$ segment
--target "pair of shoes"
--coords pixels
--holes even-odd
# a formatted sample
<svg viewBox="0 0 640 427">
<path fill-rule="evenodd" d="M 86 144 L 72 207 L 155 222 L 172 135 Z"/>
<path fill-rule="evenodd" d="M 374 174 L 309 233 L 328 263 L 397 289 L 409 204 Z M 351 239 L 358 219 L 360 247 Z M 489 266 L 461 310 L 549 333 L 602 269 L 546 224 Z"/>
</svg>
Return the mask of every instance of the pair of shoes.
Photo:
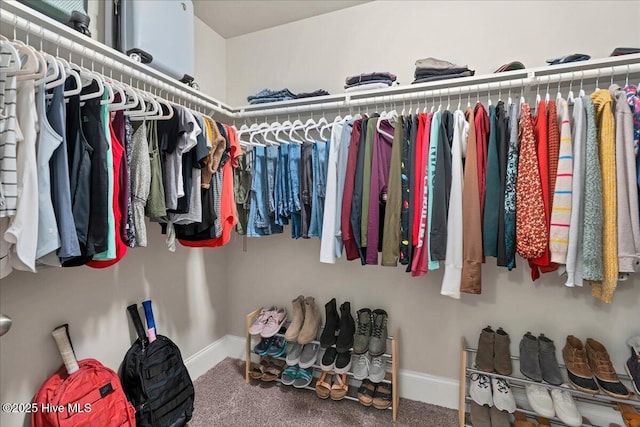
<svg viewBox="0 0 640 427">
<path fill-rule="evenodd" d="M 625 369 L 627 373 L 632 380 L 632 383 L 636 393 L 636 397 L 640 397 L 640 336 L 636 336 L 628 340 L 627 343 L 631 348 L 631 355 L 625 365 Z"/>
<path fill-rule="evenodd" d="M 501 328 L 494 332 L 489 325 L 481 331 L 479 338 L 477 352 L 475 362 L 477 369 L 489 372 L 496 372 L 501 375 L 509 376 L 512 372 L 512 363 L 510 351 L 510 339 L 508 334 Z"/>
<path fill-rule="evenodd" d="M 260 363 L 252 368 L 250 375 L 253 379 L 260 379 L 267 382 L 275 381 L 281 374 L 284 364 L 285 363 L 281 360 L 274 359 L 267 357 L 261 359 Z"/>
<path fill-rule="evenodd" d="M 577 337 L 569 335 L 566 340 L 565 346 L 563 349 L 563 356 L 567 369 L 569 381 L 573 387 L 581 391 L 593 394 L 598 393 L 598 389 L 613 397 L 624 399 L 628 399 L 630 395 L 629 391 L 619 379 L 605 347 L 599 342 L 591 338 L 587 338 L 585 347 Z"/>
<path fill-rule="evenodd" d="M 281 383 L 284 385 L 292 385 L 297 388 L 304 388 L 310 385 L 312 380 L 313 376 L 312 370 L 301 368 L 297 365 L 288 367 L 281 373 Z"/>
<path fill-rule="evenodd" d="M 289 366 L 299 365 L 300 367 L 305 369 L 313 366 L 316 362 L 318 356 L 319 348 L 318 344 L 312 343 L 302 345 L 298 343 L 293 343 L 289 345 L 289 350 L 286 357 L 286 364 Z"/>
<path fill-rule="evenodd" d="M 320 398 L 325 399 L 330 398 L 336 401 L 344 399 L 348 391 L 348 377 L 346 373 L 339 374 L 326 371 L 324 371 L 316 383 L 316 393 Z M 331 383 L 333 378 L 333 384 Z"/>
<path fill-rule="evenodd" d="M 364 308 L 357 311 L 357 328 L 354 341 L 353 350 L 354 354 L 362 354 L 368 351 L 373 356 L 380 356 L 386 352 L 386 343 L 388 334 L 387 329 L 388 316 L 385 310 L 377 309 L 372 311 L 368 308 Z"/>
<path fill-rule="evenodd" d="M 523 375 L 533 381 L 540 382 L 543 380 L 548 383 L 554 385 L 559 385 L 563 383 L 563 380 L 556 357 L 556 351 L 554 342 L 542 334 L 537 338 L 528 331 L 523 337 L 520 343 L 520 370 Z"/>
<path fill-rule="evenodd" d="M 391 404 L 392 399 L 391 392 L 391 385 L 386 383 L 376 384 L 371 381 L 364 379 L 358 389 L 357 394 L 359 402 L 363 405 L 368 407 L 373 405 L 377 409 L 387 409 Z"/>
<path fill-rule="evenodd" d="M 477 374 L 473 373 L 470 378 L 470 396 L 474 402 L 481 406 L 491 407 L 495 406 L 498 410 L 513 413 L 516 409 L 516 402 L 509 385 L 504 379 L 498 378 L 494 378 L 490 379 L 488 375 Z"/>
<path fill-rule="evenodd" d="M 350 351 L 354 344 L 355 322 L 351 313 L 351 307 L 350 302 L 346 301 L 340 307 L 341 316 L 337 313 L 337 303 L 335 297 L 325 304 L 325 325 L 320 338 L 320 348 L 327 348 L 335 346 L 338 353 L 345 353 Z"/>
<path fill-rule="evenodd" d="M 345 373 L 349 371 L 351 367 L 351 352 L 342 353 L 338 353 L 335 347 L 328 347 L 325 351 L 321 359 L 320 366 L 323 371 L 332 371 L 339 374 Z"/>
<path fill-rule="evenodd" d="M 494 406 L 490 407 L 477 404 L 474 400 L 470 404 L 470 412 L 472 423 L 474 427 L 511 427 L 509 413 L 500 410 Z"/>
<path fill-rule="evenodd" d="M 287 313 L 286 309 L 273 306 L 271 308 L 267 309 L 262 308 L 257 318 L 249 329 L 249 333 L 252 335 L 260 335 L 265 338 L 268 338 L 276 335 L 287 318 Z"/>
<path fill-rule="evenodd" d="M 568 390 L 564 390 L 553 388 L 550 393 L 546 387 L 534 384 L 529 384 L 525 386 L 527 398 L 529 404 L 535 412 L 543 417 L 552 418 L 555 414 L 565 424 L 572 427 L 578 427 L 582 425 L 582 417 L 577 408 L 569 390 L 567 385 L 561 385 Z"/>
<path fill-rule="evenodd" d="M 517 427 L 535 427 L 536 425 L 532 422 L 528 421 L 527 418 L 526 414 L 516 411 L 514 414 L 514 426 Z"/>
<path fill-rule="evenodd" d="M 313 297 L 305 297 L 301 295 L 292 301 L 293 309 L 293 314 L 292 321 L 285 334 L 285 339 L 290 342 L 297 342 L 300 344 L 308 344 L 316 338 L 320 325 L 321 319 L 315 301 Z"/>
<path fill-rule="evenodd" d="M 253 352 L 261 356 L 281 357 L 285 353 L 287 349 L 287 343 L 282 336 L 273 336 L 268 338 L 262 338 L 260 342 L 253 348 Z"/>
<path fill-rule="evenodd" d="M 354 378 L 360 380 L 367 378 L 374 383 L 379 383 L 384 379 L 386 375 L 385 362 L 382 356 L 371 357 L 370 353 L 365 353 L 358 356 L 354 364 L 353 373 Z"/>
</svg>

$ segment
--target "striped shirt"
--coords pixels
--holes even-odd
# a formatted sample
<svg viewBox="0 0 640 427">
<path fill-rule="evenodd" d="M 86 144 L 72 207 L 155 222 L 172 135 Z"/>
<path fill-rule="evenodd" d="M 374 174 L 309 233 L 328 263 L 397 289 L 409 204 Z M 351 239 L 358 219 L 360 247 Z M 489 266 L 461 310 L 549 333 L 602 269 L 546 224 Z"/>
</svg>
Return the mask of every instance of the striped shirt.
<svg viewBox="0 0 640 427">
<path fill-rule="evenodd" d="M 17 153 L 16 148 L 17 138 L 16 129 L 17 125 L 16 114 L 16 103 L 17 81 L 15 76 L 6 76 L 6 74 L 0 74 L 0 217 L 10 217 L 15 215 L 16 211 L 18 190 L 17 185 Z"/>
</svg>

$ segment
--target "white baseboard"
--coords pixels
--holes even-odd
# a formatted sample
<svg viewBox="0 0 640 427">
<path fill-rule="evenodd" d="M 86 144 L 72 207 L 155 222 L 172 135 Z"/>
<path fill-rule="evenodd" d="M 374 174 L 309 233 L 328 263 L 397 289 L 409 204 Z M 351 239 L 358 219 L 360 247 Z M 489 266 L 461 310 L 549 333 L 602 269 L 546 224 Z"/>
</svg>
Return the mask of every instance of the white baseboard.
<svg viewBox="0 0 640 427">
<path fill-rule="evenodd" d="M 193 381 L 194 380 L 204 374 L 227 357 L 229 357 L 229 353 L 226 347 L 227 342 L 229 341 L 228 336 L 224 336 L 184 360 L 184 362 Z"/>
</svg>

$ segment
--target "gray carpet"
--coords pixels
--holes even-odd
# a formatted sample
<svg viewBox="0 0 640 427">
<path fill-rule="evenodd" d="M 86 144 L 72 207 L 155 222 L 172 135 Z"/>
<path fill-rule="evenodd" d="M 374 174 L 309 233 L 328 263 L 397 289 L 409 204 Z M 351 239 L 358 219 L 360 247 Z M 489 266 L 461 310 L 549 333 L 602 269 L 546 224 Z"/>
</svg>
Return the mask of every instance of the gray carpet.
<svg viewBox="0 0 640 427">
<path fill-rule="evenodd" d="M 195 381 L 195 406 L 193 418 L 189 423 L 189 427 L 264 426 L 286 426 L 307 427 L 330 426 L 334 427 L 343 426 L 454 427 L 458 425 L 456 411 L 405 399 L 400 400 L 397 424 L 392 424 L 392 410 L 378 410 L 372 407 L 367 408 L 357 402 L 345 400 L 340 401 L 322 400 L 317 397 L 314 391 L 297 389 L 275 383 L 266 383 L 254 380 L 247 384 L 244 379 L 244 361 L 228 358 Z"/>
</svg>

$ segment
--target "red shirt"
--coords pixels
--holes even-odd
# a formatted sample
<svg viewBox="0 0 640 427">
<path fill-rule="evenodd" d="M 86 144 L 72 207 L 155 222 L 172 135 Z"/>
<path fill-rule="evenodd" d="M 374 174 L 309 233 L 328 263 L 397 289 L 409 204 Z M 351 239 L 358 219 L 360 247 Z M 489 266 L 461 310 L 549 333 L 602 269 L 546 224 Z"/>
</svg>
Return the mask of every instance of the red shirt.
<svg viewBox="0 0 640 427">
<path fill-rule="evenodd" d="M 360 258 L 357 245 L 353 235 L 353 231 L 350 219 L 353 193 L 355 184 L 355 175 L 362 124 L 362 119 L 359 119 L 354 122 L 348 152 L 347 166 L 344 185 L 341 215 L 341 233 L 347 260 L 354 260 Z"/>
</svg>

